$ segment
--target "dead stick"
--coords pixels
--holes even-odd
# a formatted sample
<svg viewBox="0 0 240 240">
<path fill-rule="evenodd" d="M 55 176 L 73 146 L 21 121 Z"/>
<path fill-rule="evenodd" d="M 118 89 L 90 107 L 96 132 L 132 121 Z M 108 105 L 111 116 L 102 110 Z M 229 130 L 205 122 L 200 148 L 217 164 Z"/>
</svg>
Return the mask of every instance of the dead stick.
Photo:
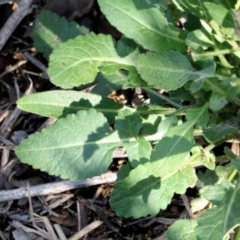
<svg viewBox="0 0 240 240">
<path fill-rule="evenodd" d="M 25 16 L 28 15 L 31 11 L 30 4 L 31 6 L 32 0 L 21 0 L 17 8 L 8 19 L 4 26 L 3 27 L 0 32 L 0 51 L 1 51 L 7 41 L 12 34 L 15 29 Z"/>
<path fill-rule="evenodd" d="M 31 186 L 29 190 L 28 190 L 27 186 L 12 190 L 4 190 L 0 191 L 0 202 L 25 198 L 29 197 L 29 192 L 31 197 L 42 195 L 55 194 L 74 189 L 79 188 L 83 188 L 115 181 L 117 177 L 116 173 L 109 172 L 93 178 L 84 180 L 70 181 L 69 180 L 44 184 L 33 186 Z"/>
</svg>

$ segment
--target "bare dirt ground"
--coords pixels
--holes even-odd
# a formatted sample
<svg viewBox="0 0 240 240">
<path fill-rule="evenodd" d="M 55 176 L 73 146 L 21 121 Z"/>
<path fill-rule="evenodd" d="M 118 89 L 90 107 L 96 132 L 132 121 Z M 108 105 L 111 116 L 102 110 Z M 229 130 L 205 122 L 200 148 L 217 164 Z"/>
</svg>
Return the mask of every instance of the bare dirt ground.
<svg viewBox="0 0 240 240">
<path fill-rule="evenodd" d="M 0 188 L 0 239 L 165 239 L 164 234 L 169 225 L 179 218 L 185 218 L 188 213 L 185 206 L 190 199 L 195 193 L 190 191 L 184 196 L 176 195 L 168 208 L 157 215 L 139 219 L 126 219 L 116 216 L 109 206 L 109 197 L 115 182 L 107 178 L 102 184 L 94 183 L 87 185 L 71 187 L 65 189 L 60 184 L 60 190 L 54 192 L 53 183 L 61 183 L 61 179 L 38 170 L 33 169 L 29 166 L 22 164 L 15 154 L 15 149 L 22 139 L 35 132 L 40 130 L 49 123 L 49 119 L 23 112 L 16 107 L 16 101 L 25 94 L 56 89 L 46 77 L 40 67 L 40 63 L 47 67 L 48 63 L 46 59 L 34 49 L 30 35 L 31 26 L 38 13 L 44 8 L 46 2 L 41 0 L 31 2 L 31 10 L 15 28 L 0 52 L 0 155 L 1 159 Z M 112 28 L 102 16 L 96 3 L 89 1 L 83 1 L 81 13 L 77 12 L 72 1 L 56 1 L 62 4 L 51 2 L 45 7 L 70 19 L 75 19 L 81 23 L 85 23 L 92 31 L 110 34 L 116 38 L 120 37 L 121 33 Z M 0 0 L 0 30 L 4 26 L 11 16 L 19 7 L 18 3 L 4 3 Z M 113 173 L 128 160 L 122 151 L 114 157 L 109 173 Z M 125 96 L 125 102 L 129 102 L 131 93 Z M 42 195 L 43 185 L 49 191 Z M 37 191 L 34 196 L 31 192 L 30 186 Z M 35 189 L 40 186 L 39 192 Z M 1 40 L 4 35 L 0 35 Z M 18 192 L 22 192 L 23 196 Z"/>
</svg>

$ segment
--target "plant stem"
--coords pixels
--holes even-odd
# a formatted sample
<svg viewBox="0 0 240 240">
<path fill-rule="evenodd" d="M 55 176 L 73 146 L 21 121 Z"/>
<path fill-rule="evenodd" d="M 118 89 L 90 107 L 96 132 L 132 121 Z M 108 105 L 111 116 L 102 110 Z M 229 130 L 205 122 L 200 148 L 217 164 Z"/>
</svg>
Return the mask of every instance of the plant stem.
<svg viewBox="0 0 240 240">
<path fill-rule="evenodd" d="M 237 227 L 236 231 L 235 229 L 234 240 L 240 240 L 240 227 Z"/>
<path fill-rule="evenodd" d="M 175 106 L 173 107 L 180 109 L 178 108 L 182 108 L 182 105 L 178 104 L 170 99 L 169 97 L 165 96 L 162 94 L 161 94 L 153 89 L 147 88 L 143 88 L 145 91 L 150 93 L 169 103 L 170 105 Z"/>
<path fill-rule="evenodd" d="M 219 55 L 228 54 L 236 52 L 240 52 L 240 48 L 234 48 L 230 49 L 227 49 L 215 51 L 212 51 L 200 53 L 192 53 L 192 55 L 204 57 L 219 56 Z"/>
</svg>

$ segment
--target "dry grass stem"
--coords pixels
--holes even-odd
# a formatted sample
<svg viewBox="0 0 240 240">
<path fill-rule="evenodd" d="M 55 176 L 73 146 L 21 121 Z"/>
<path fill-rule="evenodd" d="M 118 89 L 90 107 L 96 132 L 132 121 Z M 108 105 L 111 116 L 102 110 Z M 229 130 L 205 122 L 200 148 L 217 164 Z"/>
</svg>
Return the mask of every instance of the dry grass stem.
<svg viewBox="0 0 240 240">
<path fill-rule="evenodd" d="M 7 21 L 3 27 L 0 32 L 0 51 L 1 51 L 7 41 L 23 18 L 31 12 L 31 10 L 30 6 L 32 2 L 32 0 L 21 0 L 17 8 L 12 14 Z"/>
<path fill-rule="evenodd" d="M 67 181 L 69 180 L 54 183 L 42 184 L 30 187 L 30 197 L 42 195 L 55 194 L 59 193 L 78 188 L 84 188 L 86 187 L 98 185 L 111 182 L 113 182 L 117 179 L 116 173 L 113 173 L 109 172 L 96 177 L 90 179 L 73 181 Z M 22 187 L 17 189 L 11 190 L 6 190 L 0 191 L 0 202 L 25 198 L 28 197 L 28 193 L 26 187 Z"/>
</svg>

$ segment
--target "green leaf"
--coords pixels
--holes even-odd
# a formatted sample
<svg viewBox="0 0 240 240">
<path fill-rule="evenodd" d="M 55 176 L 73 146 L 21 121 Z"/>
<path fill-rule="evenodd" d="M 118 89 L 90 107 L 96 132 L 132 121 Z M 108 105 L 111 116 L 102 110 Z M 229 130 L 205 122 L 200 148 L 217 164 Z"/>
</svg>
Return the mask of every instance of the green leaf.
<svg viewBox="0 0 240 240">
<path fill-rule="evenodd" d="M 170 116 L 172 117 L 167 117 L 160 122 L 160 125 L 159 122 L 160 118 L 159 120 L 157 117 L 156 122 L 152 123 L 148 121 L 152 120 L 150 119 L 147 121 L 143 121 L 142 127 L 139 134 L 141 136 L 148 136 L 150 137 L 148 139 L 151 141 L 159 141 L 166 133 L 170 128 L 177 125 L 177 121 L 178 119 L 174 116 Z M 150 136 L 148 135 L 152 135 Z"/>
<path fill-rule="evenodd" d="M 220 81 L 216 78 L 207 78 L 209 79 L 205 79 L 203 84 L 203 88 L 208 91 L 212 91 L 212 94 L 210 100 L 210 108 L 214 111 L 218 111 L 222 109 L 229 102 L 233 101 L 236 97 L 240 90 L 238 81 L 235 79 L 228 79 Z"/>
<path fill-rule="evenodd" d="M 211 143 L 215 143 L 215 142 L 219 141 L 229 135 L 235 132 L 238 132 L 238 128 L 237 127 L 227 123 L 225 124 L 221 124 L 213 126 L 212 126 L 208 128 L 203 129 L 203 135 L 207 141 Z"/>
<path fill-rule="evenodd" d="M 98 0 L 101 10 L 106 16 L 109 21 L 121 32 L 127 37 L 133 39 L 138 43 L 142 45 L 146 49 L 147 49 L 159 52 L 166 50 L 177 50 L 183 53 L 186 48 L 184 42 L 185 34 L 169 23 L 160 11 L 152 5 L 148 3 L 144 0 L 134 0 L 130 1 L 126 0 L 115 0 L 114 2 L 106 0 Z"/>
<path fill-rule="evenodd" d="M 240 172 L 240 159 L 238 158 L 236 158 L 232 160 L 230 164 L 231 166 L 232 167 L 236 169 L 236 170 Z"/>
<path fill-rule="evenodd" d="M 185 12 L 190 13 L 201 19 L 202 18 L 206 20 L 208 20 L 206 13 L 206 11 L 203 5 L 204 1 L 205 2 L 209 0 L 173 0 L 173 1 L 178 7 L 181 11 Z"/>
<path fill-rule="evenodd" d="M 131 167 L 136 168 L 139 164 L 143 164 L 149 161 L 149 159 L 151 154 L 152 148 L 151 144 L 147 140 L 143 138 L 140 138 L 133 142 L 124 142 L 123 145 L 125 147 L 128 157 L 129 162 L 131 166 Z"/>
<path fill-rule="evenodd" d="M 142 121 L 140 116 L 139 113 L 132 113 L 132 111 L 127 109 L 125 110 L 123 110 L 118 113 L 118 117 L 116 119 L 115 127 L 119 132 L 119 137 L 124 141 L 128 141 L 130 137 L 131 138 L 136 138 L 138 137 L 139 129 L 140 131 Z"/>
<path fill-rule="evenodd" d="M 160 201 L 159 191 L 160 185 L 160 177 L 152 175 L 151 168 L 148 162 L 143 165 L 139 165 L 134 169 L 127 174 L 125 172 L 125 179 L 122 175 L 123 180 L 117 180 L 116 184 L 111 196 L 110 201 L 111 206 L 115 211 L 118 216 L 131 217 L 138 218 L 149 214 L 153 215 L 157 213 L 159 209 Z"/>
<path fill-rule="evenodd" d="M 206 103 L 200 108 L 196 108 L 188 109 L 186 112 L 186 117 L 188 121 L 194 121 L 196 115 L 200 115 L 201 116 L 197 119 L 197 123 L 202 127 L 205 127 L 209 121 L 209 117 L 208 108 L 209 104 L 207 103 Z"/>
<path fill-rule="evenodd" d="M 107 75 L 100 72 L 97 75 L 95 80 L 96 84 L 96 85 L 91 91 L 91 93 L 98 94 L 103 96 L 107 96 L 111 94 L 112 92 L 117 90 L 122 89 L 122 85 L 126 84 L 128 82 L 128 78 L 127 74 L 122 72 L 123 71 L 119 71 L 114 74 L 111 75 Z"/>
<path fill-rule="evenodd" d="M 219 178 L 218 177 L 215 171 L 207 169 L 205 172 L 199 171 L 197 173 L 198 178 L 197 187 L 199 189 L 204 187 L 205 186 L 216 184 Z"/>
<path fill-rule="evenodd" d="M 228 1 L 224 0 L 220 0 L 220 1 L 222 4 L 223 5 L 228 9 L 234 9 L 237 4 L 237 1 L 239 0 L 226 0 Z"/>
<path fill-rule="evenodd" d="M 108 118 L 110 122 L 113 122 L 114 117 L 116 116 L 118 112 L 123 106 L 106 97 L 102 97 L 98 95 L 88 93 L 73 91 L 56 90 L 54 91 L 48 91 L 40 93 L 36 93 L 28 95 L 23 97 L 17 101 L 18 108 L 22 109 L 22 110 L 47 117 L 51 117 L 57 119 L 71 113 L 76 113 L 80 110 L 85 110 L 89 108 L 82 104 L 81 99 L 84 99 L 89 101 L 93 108 L 102 113 Z"/>
<path fill-rule="evenodd" d="M 178 52 L 171 51 L 167 52 L 164 52 L 160 54 L 155 53 L 151 53 L 143 54 L 139 55 L 137 68 L 142 78 L 150 85 L 152 85 L 157 88 L 168 90 L 174 90 L 181 87 L 188 81 L 194 77 L 196 72 L 186 57 Z"/>
<path fill-rule="evenodd" d="M 193 167 L 185 166 L 183 162 L 186 162 L 187 157 L 192 146 L 191 139 L 191 131 L 186 131 L 186 124 L 172 128 L 169 132 L 157 145 L 151 156 L 151 162 L 148 162 L 133 169 L 125 179 L 121 181 L 117 181 L 110 200 L 111 206 L 119 216 L 138 218 L 150 214 L 152 215 L 157 214 L 160 209 L 165 209 L 171 200 L 174 192 L 180 193 L 184 193 L 187 187 L 195 184 L 196 180 L 195 171 Z M 182 134 L 179 137 L 178 134 Z"/>
<path fill-rule="evenodd" d="M 120 140 L 116 134 L 110 131 L 106 120 L 102 114 L 93 109 L 86 111 L 81 111 L 76 114 L 72 114 L 68 115 L 64 118 L 59 119 L 56 123 L 48 127 L 41 132 L 33 134 L 27 139 L 22 141 L 16 152 L 17 156 L 21 159 L 22 162 L 32 165 L 36 169 L 41 169 L 42 171 L 46 171 L 50 174 L 60 176 L 65 179 L 77 180 L 78 179 L 84 179 L 99 175 L 107 171 L 112 159 L 113 150 L 120 145 Z"/>
<path fill-rule="evenodd" d="M 190 121 L 178 126 L 172 127 L 156 145 L 154 150 L 153 150 L 149 161 L 144 164 L 137 165 L 135 169 L 128 168 L 129 172 L 124 171 L 124 177 L 117 181 L 111 196 L 110 201 L 111 207 L 115 210 L 117 215 L 125 217 L 131 217 L 138 218 L 150 214 L 152 215 L 157 214 L 160 209 L 165 209 L 170 202 L 175 192 L 176 193 L 183 194 L 189 186 L 193 187 L 197 180 L 194 167 L 191 166 L 189 160 L 190 151 L 193 146 L 193 126 L 201 116 L 207 110 L 207 104 L 205 104 L 195 115 Z"/>
<path fill-rule="evenodd" d="M 168 6 L 168 0 L 147 0 L 147 2 L 151 4 L 157 8 L 160 9 L 161 12 L 165 12 L 167 10 Z"/>
<path fill-rule="evenodd" d="M 219 4 L 208 2 L 204 2 L 203 4 L 211 19 L 215 21 L 218 25 L 227 28 L 233 28 L 235 24 L 234 18 L 229 10 Z"/>
<path fill-rule="evenodd" d="M 142 123 L 142 125 L 139 134 L 140 136 L 144 136 L 151 135 L 157 133 L 159 125 L 161 121 L 161 116 L 158 114 L 151 114 L 153 115 L 143 116 Z M 137 110 L 139 111 L 140 109 L 138 108 Z"/>
<path fill-rule="evenodd" d="M 166 236 L 168 240 L 175 240 L 179 239 L 184 240 L 197 240 L 196 234 L 194 233 L 194 229 L 195 229 L 197 225 L 197 221 L 195 220 L 181 219 L 183 220 L 179 220 L 174 223 L 168 228 Z"/>
<path fill-rule="evenodd" d="M 51 80 L 54 84 L 63 88 L 70 88 L 84 84 L 92 82 L 95 78 L 99 70 L 98 68 L 102 65 L 105 74 L 112 74 L 116 72 L 120 69 L 135 69 L 134 57 L 132 55 L 121 58 L 116 51 L 115 47 L 115 43 L 112 37 L 110 36 L 100 34 L 98 35 L 93 34 L 89 34 L 84 36 L 80 36 L 72 40 L 70 40 L 65 43 L 61 44 L 61 48 L 57 48 L 50 57 L 50 62 L 48 72 Z"/>
<path fill-rule="evenodd" d="M 34 46 L 36 47 L 37 51 L 42 53 L 47 59 L 52 52 L 52 51 L 59 46 L 64 42 L 75 37 L 89 33 L 87 29 L 79 26 L 76 22 L 68 22 L 64 17 L 60 17 L 56 14 L 52 13 L 49 11 L 42 11 L 37 17 L 35 21 L 31 36 L 34 42 Z"/>
<path fill-rule="evenodd" d="M 210 240 L 229 239 L 229 234 L 231 230 L 240 225 L 240 218 L 239 214 L 240 208 L 239 202 L 240 194 L 240 186 L 239 181 L 235 186 L 231 183 L 223 183 L 219 185 L 211 186 L 203 188 L 200 192 L 201 192 L 202 196 L 212 202 L 215 206 L 205 212 L 197 219 L 198 225 L 196 229 L 197 236 L 199 240 Z"/>
<path fill-rule="evenodd" d="M 146 139 L 142 138 L 138 138 L 139 132 L 142 126 L 142 120 L 138 112 L 133 113 L 129 110 L 124 110 L 119 112 L 119 116 L 116 119 L 115 125 L 115 129 L 118 130 L 119 137 L 120 137 L 127 152 L 128 156 L 128 158 L 132 167 L 135 167 L 141 163 L 142 164 L 148 161 L 149 158 L 151 153 L 152 148 L 151 145 Z"/>
<path fill-rule="evenodd" d="M 204 151 L 203 147 L 201 146 L 194 146 L 191 151 L 193 162 L 192 160 L 192 165 L 195 166 L 202 166 L 202 165 L 208 168 L 209 169 L 214 170 L 215 168 L 215 160 L 216 162 L 215 156 L 214 154 L 208 151 Z"/>
<path fill-rule="evenodd" d="M 171 99 L 175 99 L 179 101 L 179 102 L 184 101 L 188 101 L 193 102 L 194 100 L 194 99 L 190 91 L 187 90 L 183 87 L 182 87 L 178 89 L 173 91 L 170 91 L 169 94 L 171 98 Z"/>
</svg>

